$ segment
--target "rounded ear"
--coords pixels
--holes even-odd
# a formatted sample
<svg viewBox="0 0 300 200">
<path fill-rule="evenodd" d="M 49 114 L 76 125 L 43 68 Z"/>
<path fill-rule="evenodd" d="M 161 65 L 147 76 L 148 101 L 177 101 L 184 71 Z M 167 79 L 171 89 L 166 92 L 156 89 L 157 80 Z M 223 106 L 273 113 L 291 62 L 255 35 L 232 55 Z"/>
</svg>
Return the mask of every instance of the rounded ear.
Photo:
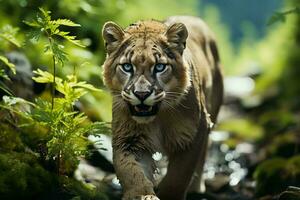
<svg viewBox="0 0 300 200">
<path fill-rule="evenodd" d="M 102 30 L 102 36 L 105 42 L 107 53 L 110 53 L 114 51 L 120 45 L 123 40 L 124 36 L 124 32 L 120 26 L 119 26 L 115 23 L 110 21 L 105 23 Z"/>
<path fill-rule="evenodd" d="M 167 30 L 165 34 L 169 43 L 171 48 L 173 48 L 177 50 L 182 54 L 184 49 L 185 49 L 186 40 L 188 36 L 188 32 L 186 26 L 182 23 L 175 23 L 171 25 L 170 25 Z"/>
</svg>

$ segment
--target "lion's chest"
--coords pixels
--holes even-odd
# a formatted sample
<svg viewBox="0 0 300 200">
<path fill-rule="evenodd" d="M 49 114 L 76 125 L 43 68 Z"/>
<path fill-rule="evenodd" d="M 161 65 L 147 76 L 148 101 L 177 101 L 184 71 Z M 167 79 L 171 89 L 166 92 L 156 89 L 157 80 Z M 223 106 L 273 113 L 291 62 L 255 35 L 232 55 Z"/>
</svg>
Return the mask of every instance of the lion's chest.
<svg viewBox="0 0 300 200">
<path fill-rule="evenodd" d="M 151 146 L 154 152 L 160 152 L 165 155 L 169 155 L 171 153 L 175 151 L 179 151 L 188 148 L 197 132 L 197 124 L 193 119 L 187 118 L 183 118 L 180 122 L 176 121 L 173 123 L 162 121 L 155 126 L 151 128 L 147 134 L 149 138 L 150 142 L 150 146 Z"/>
<path fill-rule="evenodd" d="M 152 148 L 153 152 L 160 152 L 164 154 L 165 154 L 165 149 L 163 144 L 164 144 L 163 140 L 164 140 L 162 131 L 161 131 L 160 127 L 156 124 L 150 128 L 148 133 L 147 134 L 149 141 L 149 146 Z"/>
</svg>

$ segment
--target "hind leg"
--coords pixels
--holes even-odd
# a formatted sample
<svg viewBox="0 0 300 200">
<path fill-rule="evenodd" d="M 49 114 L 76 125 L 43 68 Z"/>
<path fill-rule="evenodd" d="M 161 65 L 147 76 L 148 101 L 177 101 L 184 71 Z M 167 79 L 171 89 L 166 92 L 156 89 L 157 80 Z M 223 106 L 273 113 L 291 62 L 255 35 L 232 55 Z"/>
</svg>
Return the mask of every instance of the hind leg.
<svg viewBox="0 0 300 200">
<path fill-rule="evenodd" d="M 204 165 L 206 158 L 208 138 L 205 138 L 204 141 L 206 142 L 201 148 L 201 149 L 195 171 L 193 176 L 192 179 L 191 183 L 189 187 L 188 192 L 198 192 L 196 193 L 204 192 L 205 190 L 204 179 L 203 181 L 202 176 Z M 208 136 L 207 134 L 206 136 Z"/>
</svg>

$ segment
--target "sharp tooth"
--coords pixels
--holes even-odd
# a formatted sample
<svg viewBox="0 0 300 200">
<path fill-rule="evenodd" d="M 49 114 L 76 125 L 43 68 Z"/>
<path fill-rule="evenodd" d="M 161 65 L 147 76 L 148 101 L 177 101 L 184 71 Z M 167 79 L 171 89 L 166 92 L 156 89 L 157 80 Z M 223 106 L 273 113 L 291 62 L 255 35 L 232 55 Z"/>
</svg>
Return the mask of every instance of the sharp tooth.
<svg viewBox="0 0 300 200">
<path fill-rule="evenodd" d="M 150 112 L 152 110 L 152 106 L 150 106 L 147 111 Z"/>
<path fill-rule="evenodd" d="M 134 106 L 135 110 L 138 112 L 141 110 L 136 106 Z"/>
</svg>

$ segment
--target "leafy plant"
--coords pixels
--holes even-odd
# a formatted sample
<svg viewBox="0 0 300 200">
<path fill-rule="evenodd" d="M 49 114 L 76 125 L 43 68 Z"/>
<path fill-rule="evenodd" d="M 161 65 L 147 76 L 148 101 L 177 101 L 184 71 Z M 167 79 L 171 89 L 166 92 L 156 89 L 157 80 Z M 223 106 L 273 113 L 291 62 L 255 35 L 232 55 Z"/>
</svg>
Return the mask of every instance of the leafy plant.
<svg viewBox="0 0 300 200">
<path fill-rule="evenodd" d="M 15 28 L 9 25 L 5 25 L 7 26 L 3 26 L 0 30 L 0 43 L 7 43 L 12 44 L 17 47 L 21 47 L 21 43 L 16 37 L 17 32 L 18 34 L 18 28 Z M 16 72 L 15 65 L 8 60 L 8 58 L 3 55 L 1 51 L 0 57 L 0 78 L 5 80 L 9 80 L 9 76 L 7 74 L 7 70 L 5 70 L 6 66 L 15 76 Z M 0 89 L 7 93 L 11 95 L 11 93 L 4 83 L 0 80 Z M 0 48 L 0 49 L 1 50 L 3 49 Z"/>
<path fill-rule="evenodd" d="M 80 97 L 87 93 L 87 90 L 98 91 L 100 90 L 83 81 L 78 82 L 75 76 L 69 75 L 66 80 L 56 77 L 56 90 L 62 93 L 64 97 L 54 98 L 55 106 L 53 109 L 50 102 L 42 99 L 36 99 L 35 103 L 28 102 L 20 98 L 5 96 L 2 106 L 30 121 L 28 124 L 37 124 L 45 128 L 48 133 L 45 139 L 46 141 L 47 155 L 46 160 L 56 160 L 56 167 L 58 174 L 65 174 L 71 172 L 78 163 L 78 157 L 87 154 L 87 149 L 86 148 L 89 142 L 86 136 L 90 134 L 96 135 L 100 133 L 107 133 L 109 130 L 104 122 L 88 122 L 87 117 L 84 113 L 80 113 L 79 111 L 75 111 L 73 107 Z M 33 72 L 38 76 L 33 78 L 36 81 L 42 83 L 50 83 L 53 79 L 53 75 L 47 71 L 38 70 Z M 31 109 L 25 109 L 21 110 L 19 106 L 20 104 L 26 107 L 31 107 Z"/>
<path fill-rule="evenodd" d="M 49 43 L 45 45 L 44 52 L 49 54 L 53 56 L 53 60 L 54 64 L 59 63 L 63 65 L 66 60 L 67 62 L 67 53 L 63 50 L 64 46 L 62 44 L 59 39 L 63 38 L 72 43 L 83 48 L 84 46 L 78 39 L 77 41 L 76 36 L 69 35 L 71 33 L 60 30 L 60 26 L 76 27 L 80 27 L 80 24 L 77 24 L 68 19 L 62 19 L 52 20 L 50 14 L 52 13 L 49 11 L 47 11 L 42 8 L 39 8 L 40 12 L 37 15 L 35 20 L 31 22 L 25 21 L 23 22 L 35 29 L 28 35 L 33 41 L 37 42 L 41 36 L 41 35 L 45 35 L 48 39 Z"/>
<path fill-rule="evenodd" d="M 65 61 L 67 61 L 67 54 L 64 50 L 64 46 L 59 39 L 62 38 L 76 45 L 82 47 L 86 47 L 78 40 L 76 40 L 76 36 L 69 35 L 71 33 L 60 30 L 60 26 L 79 27 L 80 25 L 75 23 L 70 20 L 66 19 L 62 19 L 52 20 L 50 14 L 52 13 L 49 11 L 47 11 L 42 8 L 39 8 L 40 12 L 37 15 L 35 20 L 31 22 L 24 21 L 24 23 L 34 28 L 34 29 L 29 36 L 33 41 L 37 42 L 41 36 L 41 35 L 45 35 L 47 37 L 48 41 L 44 48 L 44 53 L 48 53 L 52 56 L 53 64 L 53 74 L 54 74 L 52 82 L 52 110 L 54 105 L 55 88 L 56 64 L 60 64 L 63 66 Z"/>
<path fill-rule="evenodd" d="M 16 72 L 15 65 L 13 63 L 9 62 L 9 61 L 6 57 L 2 56 L 0 56 L 0 61 L 2 61 L 2 63 L 6 65 L 13 73 L 14 75 Z M 0 74 L 1 72 L 1 77 L 6 78 L 4 79 L 9 79 L 4 70 L 5 69 L 1 69 Z"/>
<path fill-rule="evenodd" d="M 15 28 L 10 25 L 6 25 L 2 27 L 0 31 L 0 37 L 1 39 L 11 43 L 11 44 L 15 45 L 15 46 L 20 48 L 21 47 L 21 43 L 16 37 L 17 34 L 19 30 L 18 28 Z"/>
<path fill-rule="evenodd" d="M 89 142 L 86 137 L 91 134 L 107 133 L 109 130 L 104 122 L 90 122 L 85 114 L 79 111 L 74 109 L 75 104 L 82 96 L 86 94 L 88 90 L 98 92 L 102 92 L 84 81 L 78 81 L 76 75 L 69 75 L 64 79 L 55 76 L 56 63 L 63 66 L 67 59 L 67 53 L 64 51 L 61 39 L 64 39 L 78 46 L 84 47 L 79 40 L 75 40 L 75 36 L 71 36 L 69 32 L 61 31 L 59 26 L 81 26 L 67 19 L 52 20 L 49 11 L 40 8 L 40 12 L 37 16 L 35 21 L 25 23 L 34 28 L 30 35 L 33 40 L 37 42 L 42 35 L 47 37 L 48 42 L 45 46 L 44 51 L 52 56 L 53 62 L 53 74 L 49 72 L 38 69 L 32 72 L 36 75 L 33 79 L 39 83 L 52 84 L 52 97 L 51 102 L 41 98 L 36 99 L 34 103 L 29 102 L 17 97 L 10 97 L 4 96 L 1 107 L 5 108 L 16 114 L 24 119 L 25 123 L 18 126 L 41 126 L 47 133 L 43 140 L 43 144 L 46 149 L 46 155 L 42 158 L 50 162 L 55 161 L 56 171 L 59 175 L 66 175 L 73 171 L 77 165 L 79 157 L 87 153 L 87 146 Z M 56 98 L 55 91 L 60 93 Z"/>
<path fill-rule="evenodd" d="M 37 101 L 31 114 L 32 120 L 46 126 L 49 130 L 49 134 L 47 142 L 48 156 L 57 160 L 57 168 L 59 174 L 64 174 L 63 169 L 69 166 L 76 166 L 78 163 L 78 156 L 84 155 L 87 152 L 86 149 L 88 142 L 85 136 L 89 133 L 93 133 L 97 134 L 105 132 L 105 123 L 101 122 L 89 123 L 85 124 L 87 118 L 84 113 L 79 113 L 79 111 L 74 111 L 73 107 L 78 99 L 82 96 L 87 93 L 87 90 L 98 91 L 100 90 L 83 81 L 78 82 L 76 76 L 71 75 L 65 80 L 57 77 L 55 86 L 57 91 L 61 92 L 65 96 L 62 98 L 54 98 L 55 105 L 54 109 L 49 102 L 39 99 Z M 38 70 L 33 72 L 38 75 L 34 80 L 41 83 L 50 83 L 53 79 L 53 75 L 44 71 Z"/>
<path fill-rule="evenodd" d="M 15 28 L 9 25 L 6 25 L 0 29 L 0 42 L 7 42 L 16 46 L 17 47 L 21 47 L 21 43 L 16 37 L 17 32 L 18 34 L 18 28 Z M 1 55 L 0 56 L 0 61 L 12 71 L 14 75 L 16 72 L 15 65 L 8 60 L 5 56 Z M 0 77 L 7 79 L 9 79 L 8 78 L 3 68 L 0 71 Z"/>
</svg>

